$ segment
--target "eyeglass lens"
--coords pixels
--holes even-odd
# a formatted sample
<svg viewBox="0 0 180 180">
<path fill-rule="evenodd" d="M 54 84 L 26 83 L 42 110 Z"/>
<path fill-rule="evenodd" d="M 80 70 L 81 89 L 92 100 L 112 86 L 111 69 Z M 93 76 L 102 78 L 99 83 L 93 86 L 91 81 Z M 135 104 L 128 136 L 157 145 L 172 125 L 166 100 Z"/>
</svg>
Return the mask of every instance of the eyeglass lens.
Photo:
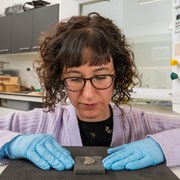
<svg viewBox="0 0 180 180">
<path fill-rule="evenodd" d="M 66 78 L 64 81 L 64 83 L 67 89 L 73 91 L 79 91 L 83 89 L 87 80 L 90 80 L 91 83 L 94 88 L 99 89 L 105 89 L 109 88 L 112 84 L 113 82 L 114 76 L 110 75 L 98 75 L 100 76 L 96 76 L 91 78 L 84 79 L 86 78 L 72 77 Z"/>
</svg>

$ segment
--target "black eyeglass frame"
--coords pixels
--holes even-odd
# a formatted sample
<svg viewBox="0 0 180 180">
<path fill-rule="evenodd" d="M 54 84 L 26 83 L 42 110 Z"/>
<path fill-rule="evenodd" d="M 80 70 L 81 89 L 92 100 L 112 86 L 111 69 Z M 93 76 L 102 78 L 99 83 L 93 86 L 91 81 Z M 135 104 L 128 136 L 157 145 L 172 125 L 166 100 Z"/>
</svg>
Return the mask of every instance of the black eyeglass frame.
<svg viewBox="0 0 180 180">
<path fill-rule="evenodd" d="M 90 81 L 92 86 L 96 89 L 99 90 L 103 90 L 107 89 L 112 86 L 112 85 L 114 82 L 116 76 L 113 74 L 100 74 L 102 75 L 97 75 L 90 78 L 75 77 L 67 77 L 63 79 L 62 79 L 64 87 L 68 90 L 73 92 L 77 92 L 82 90 L 82 88 L 83 90 L 85 86 L 88 79 Z M 93 85 L 92 81 L 95 77 L 96 78 L 100 76 L 108 76 L 112 78 L 112 82 L 111 83 L 108 87 L 104 88 L 97 88 Z M 82 79 L 84 82 L 84 84 L 80 90 L 73 90 L 69 89 L 65 82 L 67 80 L 65 79 L 70 79 L 71 78 L 75 78 Z"/>
</svg>

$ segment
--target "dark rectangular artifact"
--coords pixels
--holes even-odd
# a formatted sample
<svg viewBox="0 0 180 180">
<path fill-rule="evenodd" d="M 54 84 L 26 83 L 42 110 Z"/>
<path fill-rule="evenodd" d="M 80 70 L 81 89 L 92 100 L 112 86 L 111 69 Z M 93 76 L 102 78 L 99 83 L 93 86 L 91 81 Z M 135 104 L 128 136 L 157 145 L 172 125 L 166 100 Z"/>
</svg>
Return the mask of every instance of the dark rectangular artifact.
<svg viewBox="0 0 180 180">
<path fill-rule="evenodd" d="M 75 158 L 74 173 L 77 174 L 105 174 L 105 170 L 102 163 L 102 157 L 100 156 L 76 156 Z"/>
</svg>

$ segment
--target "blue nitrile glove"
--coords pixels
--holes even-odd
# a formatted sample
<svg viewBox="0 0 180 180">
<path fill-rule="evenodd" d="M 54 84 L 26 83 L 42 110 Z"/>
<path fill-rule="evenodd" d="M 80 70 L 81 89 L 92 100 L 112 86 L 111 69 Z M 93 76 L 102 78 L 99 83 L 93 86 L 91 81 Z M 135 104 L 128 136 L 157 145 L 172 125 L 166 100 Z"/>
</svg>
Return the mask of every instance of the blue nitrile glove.
<svg viewBox="0 0 180 180">
<path fill-rule="evenodd" d="M 12 159 L 24 158 L 28 159 L 34 163 L 36 165 L 42 169 L 47 170 L 49 170 L 51 167 L 57 170 L 65 170 L 70 169 L 74 166 L 74 161 L 71 156 L 69 151 L 64 148 L 58 144 L 58 143 L 53 136 L 45 134 L 29 134 L 25 135 L 21 135 L 17 136 L 7 143 L 1 148 L 1 152 L 4 152 L 4 156 L 9 158 Z"/>
<path fill-rule="evenodd" d="M 110 170 L 122 170 L 124 169 L 135 170 L 158 164 L 165 161 L 165 158 L 162 150 L 158 143 L 151 138 L 149 137 L 142 140 L 137 141 L 127 144 L 113 148 L 109 148 L 107 151 L 110 155 L 103 159 L 103 165 L 105 169 Z"/>
</svg>

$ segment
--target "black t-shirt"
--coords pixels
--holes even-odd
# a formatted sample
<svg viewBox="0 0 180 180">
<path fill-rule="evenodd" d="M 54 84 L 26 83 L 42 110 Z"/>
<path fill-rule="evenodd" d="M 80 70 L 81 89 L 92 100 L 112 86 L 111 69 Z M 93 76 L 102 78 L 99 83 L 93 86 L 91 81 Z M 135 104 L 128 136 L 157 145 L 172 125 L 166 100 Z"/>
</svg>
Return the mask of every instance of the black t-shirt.
<svg viewBox="0 0 180 180">
<path fill-rule="evenodd" d="M 82 139 L 83 146 L 110 146 L 112 137 L 113 127 L 113 119 L 112 114 L 111 112 L 111 116 L 107 119 L 103 121 L 97 122 L 85 122 L 78 119 L 79 126 L 80 130 L 81 139 Z"/>
</svg>

